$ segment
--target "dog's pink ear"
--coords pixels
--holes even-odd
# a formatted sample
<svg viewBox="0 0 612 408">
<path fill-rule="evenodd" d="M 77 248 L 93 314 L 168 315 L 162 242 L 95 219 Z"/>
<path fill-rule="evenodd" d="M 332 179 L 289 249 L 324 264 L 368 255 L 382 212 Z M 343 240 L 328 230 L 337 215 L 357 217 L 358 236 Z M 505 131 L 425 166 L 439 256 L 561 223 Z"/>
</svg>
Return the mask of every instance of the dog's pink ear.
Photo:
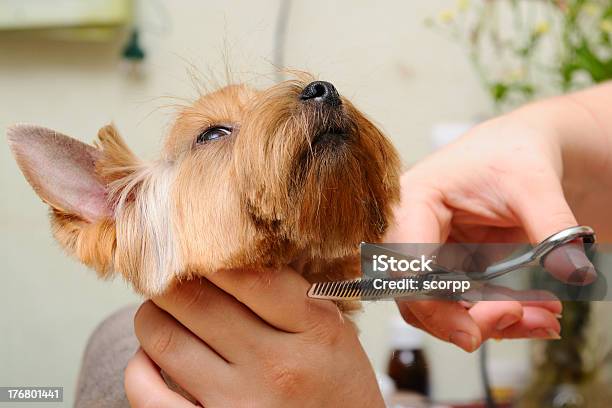
<svg viewBox="0 0 612 408">
<path fill-rule="evenodd" d="M 86 144 L 50 129 L 31 125 L 16 125 L 8 128 L 8 142 L 23 173 L 30 184 L 40 197 L 53 208 L 69 215 L 76 216 L 88 222 L 95 222 L 111 214 L 106 198 L 106 188 L 103 181 L 96 172 L 96 162 L 101 156 L 101 151 L 92 146 Z"/>
</svg>

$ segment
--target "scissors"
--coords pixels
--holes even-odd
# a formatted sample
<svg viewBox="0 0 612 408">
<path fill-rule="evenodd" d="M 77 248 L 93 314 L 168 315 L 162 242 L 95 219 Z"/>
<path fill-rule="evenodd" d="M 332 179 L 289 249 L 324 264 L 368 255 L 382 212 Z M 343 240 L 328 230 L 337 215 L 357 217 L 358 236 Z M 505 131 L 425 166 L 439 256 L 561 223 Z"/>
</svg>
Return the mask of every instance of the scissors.
<svg viewBox="0 0 612 408">
<path fill-rule="evenodd" d="M 397 283 L 408 278 L 372 278 L 326 282 L 313 283 L 308 292 L 308 296 L 315 299 L 338 300 L 374 300 L 394 298 L 419 297 L 430 295 L 435 291 L 423 289 L 425 282 L 439 282 L 444 281 L 453 282 L 472 281 L 481 282 L 493 279 L 518 269 L 543 264 L 545 257 L 553 250 L 566 244 L 579 239 L 587 246 L 596 242 L 596 236 L 594 230 L 587 226 L 575 226 L 560 231 L 550 236 L 525 252 L 512 257 L 490 265 L 483 272 L 475 272 L 451 270 L 435 264 L 430 272 L 409 276 L 414 285 L 400 287 Z"/>
</svg>

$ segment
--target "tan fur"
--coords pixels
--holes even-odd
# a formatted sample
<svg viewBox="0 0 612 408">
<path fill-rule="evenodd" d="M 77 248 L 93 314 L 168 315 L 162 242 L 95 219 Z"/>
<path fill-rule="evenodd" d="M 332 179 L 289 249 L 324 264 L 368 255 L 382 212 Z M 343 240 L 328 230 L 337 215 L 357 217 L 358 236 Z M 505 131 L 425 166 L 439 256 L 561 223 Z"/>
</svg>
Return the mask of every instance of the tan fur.
<svg viewBox="0 0 612 408">
<path fill-rule="evenodd" d="M 105 278 L 117 271 L 141 293 L 149 296 L 161 293 L 174 281 L 208 274 L 219 269 L 250 266 L 274 266 L 288 264 L 298 266 L 309 280 L 336 280 L 359 275 L 357 254 L 359 242 L 379 242 L 391 221 L 391 210 L 399 195 L 399 162 L 396 152 L 383 134 L 345 98 L 338 110 L 301 102 L 299 95 L 311 78 L 304 74 L 299 80 L 285 82 L 261 91 L 242 85 L 229 86 L 204 96 L 180 112 L 165 143 L 160 159 L 149 164 L 138 160 L 112 126 L 103 127 L 98 134 L 95 173 L 106 187 L 106 200 L 110 216 L 102 213 L 99 219 L 88 220 L 52 205 L 52 224 L 55 236 L 67 250 Z M 234 130 L 230 136 L 198 145 L 194 141 L 205 129 L 218 125 L 232 126 Z M 316 136 L 329 131 L 342 132 L 344 140 L 335 144 L 315 143 Z"/>
<path fill-rule="evenodd" d="M 114 222 L 110 219 L 105 219 L 101 221 L 93 223 L 89 223 L 71 215 L 52 209 L 51 216 L 52 231 L 54 236 L 66 251 L 79 259 L 86 265 L 96 270 L 99 276 L 103 278 L 111 277 L 115 270 L 113 259 L 116 243 L 116 235 Z"/>
</svg>

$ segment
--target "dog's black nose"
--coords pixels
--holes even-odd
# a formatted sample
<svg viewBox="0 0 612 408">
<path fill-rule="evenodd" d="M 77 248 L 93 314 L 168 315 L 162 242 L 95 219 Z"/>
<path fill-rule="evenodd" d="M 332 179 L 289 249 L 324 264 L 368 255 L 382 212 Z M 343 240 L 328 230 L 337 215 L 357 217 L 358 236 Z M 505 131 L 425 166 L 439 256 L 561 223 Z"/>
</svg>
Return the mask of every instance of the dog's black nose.
<svg viewBox="0 0 612 408">
<path fill-rule="evenodd" d="M 331 83 L 323 81 L 316 81 L 309 84 L 305 87 L 300 95 L 300 99 L 303 101 L 307 101 L 311 100 L 317 102 L 325 103 L 333 106 L 337 106 L 341 104 L 341 99 L 335 87 Z"/>
</svg>

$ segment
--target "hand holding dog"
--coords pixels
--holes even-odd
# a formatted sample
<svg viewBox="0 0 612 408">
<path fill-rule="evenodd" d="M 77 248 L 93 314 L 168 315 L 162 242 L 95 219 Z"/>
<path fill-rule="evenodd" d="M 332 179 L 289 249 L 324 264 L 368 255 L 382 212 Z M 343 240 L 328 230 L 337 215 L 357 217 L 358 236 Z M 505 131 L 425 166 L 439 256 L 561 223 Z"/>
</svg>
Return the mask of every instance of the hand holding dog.
<svg viewBox="0 0 612 408">
<path fill-rule="evenodd" d="M 305 295 L 310 284 L 290 267 L 277 270 L 253 270 L 221 271 L 211 275 L 210 280 L 191 281 L 174 288 L 164 295 L 143 304 L 135 317 L 135 329 L 142 348 L 129 363 L 125 376 L 127 395 L 132 406 L 162 406 L 185 407 L 194 406 L 191 402 L 169 389 L 161 377 L 158 366 L 205 407 L 250 406 L 283 407 L 364 406 L 384 406 L 372 368 L 360 344 L 353 324 L 345 319 L 332 302 L 311 300 Z"/>
<path fill-rule="evenodd" d="M 396 227 L 386 236 L 389 242 L 439 243 L 444 242 L 539 242 L 559 230 L 577 225 L 575 213 L 582 222 L 592 225 L 604 239 L 612 229 L 606 210 L 612 201 L 609 185 L 612 178 L 612 167 L 609 162 L 612 123 L 608 120 L 611 84 L 578 93 L 538 103 L 486 122 L 470 131 L 460 139 L 417 164 L 402 177 L 402 205 L 396 213 Z M 480 302 L 468 309 L 459 303 L 435 301 L 398 303 L 400 310 L 406 321 L 468 351 L 474 351 L 487 338 L 558 338 L 560 327 L 556 317 L 561 311 L 560 301 L 520 302 L 511 300 L 494 302 Z M 583 283 L 591 283 L 593 276 L 584 276 Z M 582 254 L 582 260 L 572 260 L 576 262 L 588 262 Z M 550 271 L 558 278 L 565 280 L 560 274 Z"/>
</svg>

